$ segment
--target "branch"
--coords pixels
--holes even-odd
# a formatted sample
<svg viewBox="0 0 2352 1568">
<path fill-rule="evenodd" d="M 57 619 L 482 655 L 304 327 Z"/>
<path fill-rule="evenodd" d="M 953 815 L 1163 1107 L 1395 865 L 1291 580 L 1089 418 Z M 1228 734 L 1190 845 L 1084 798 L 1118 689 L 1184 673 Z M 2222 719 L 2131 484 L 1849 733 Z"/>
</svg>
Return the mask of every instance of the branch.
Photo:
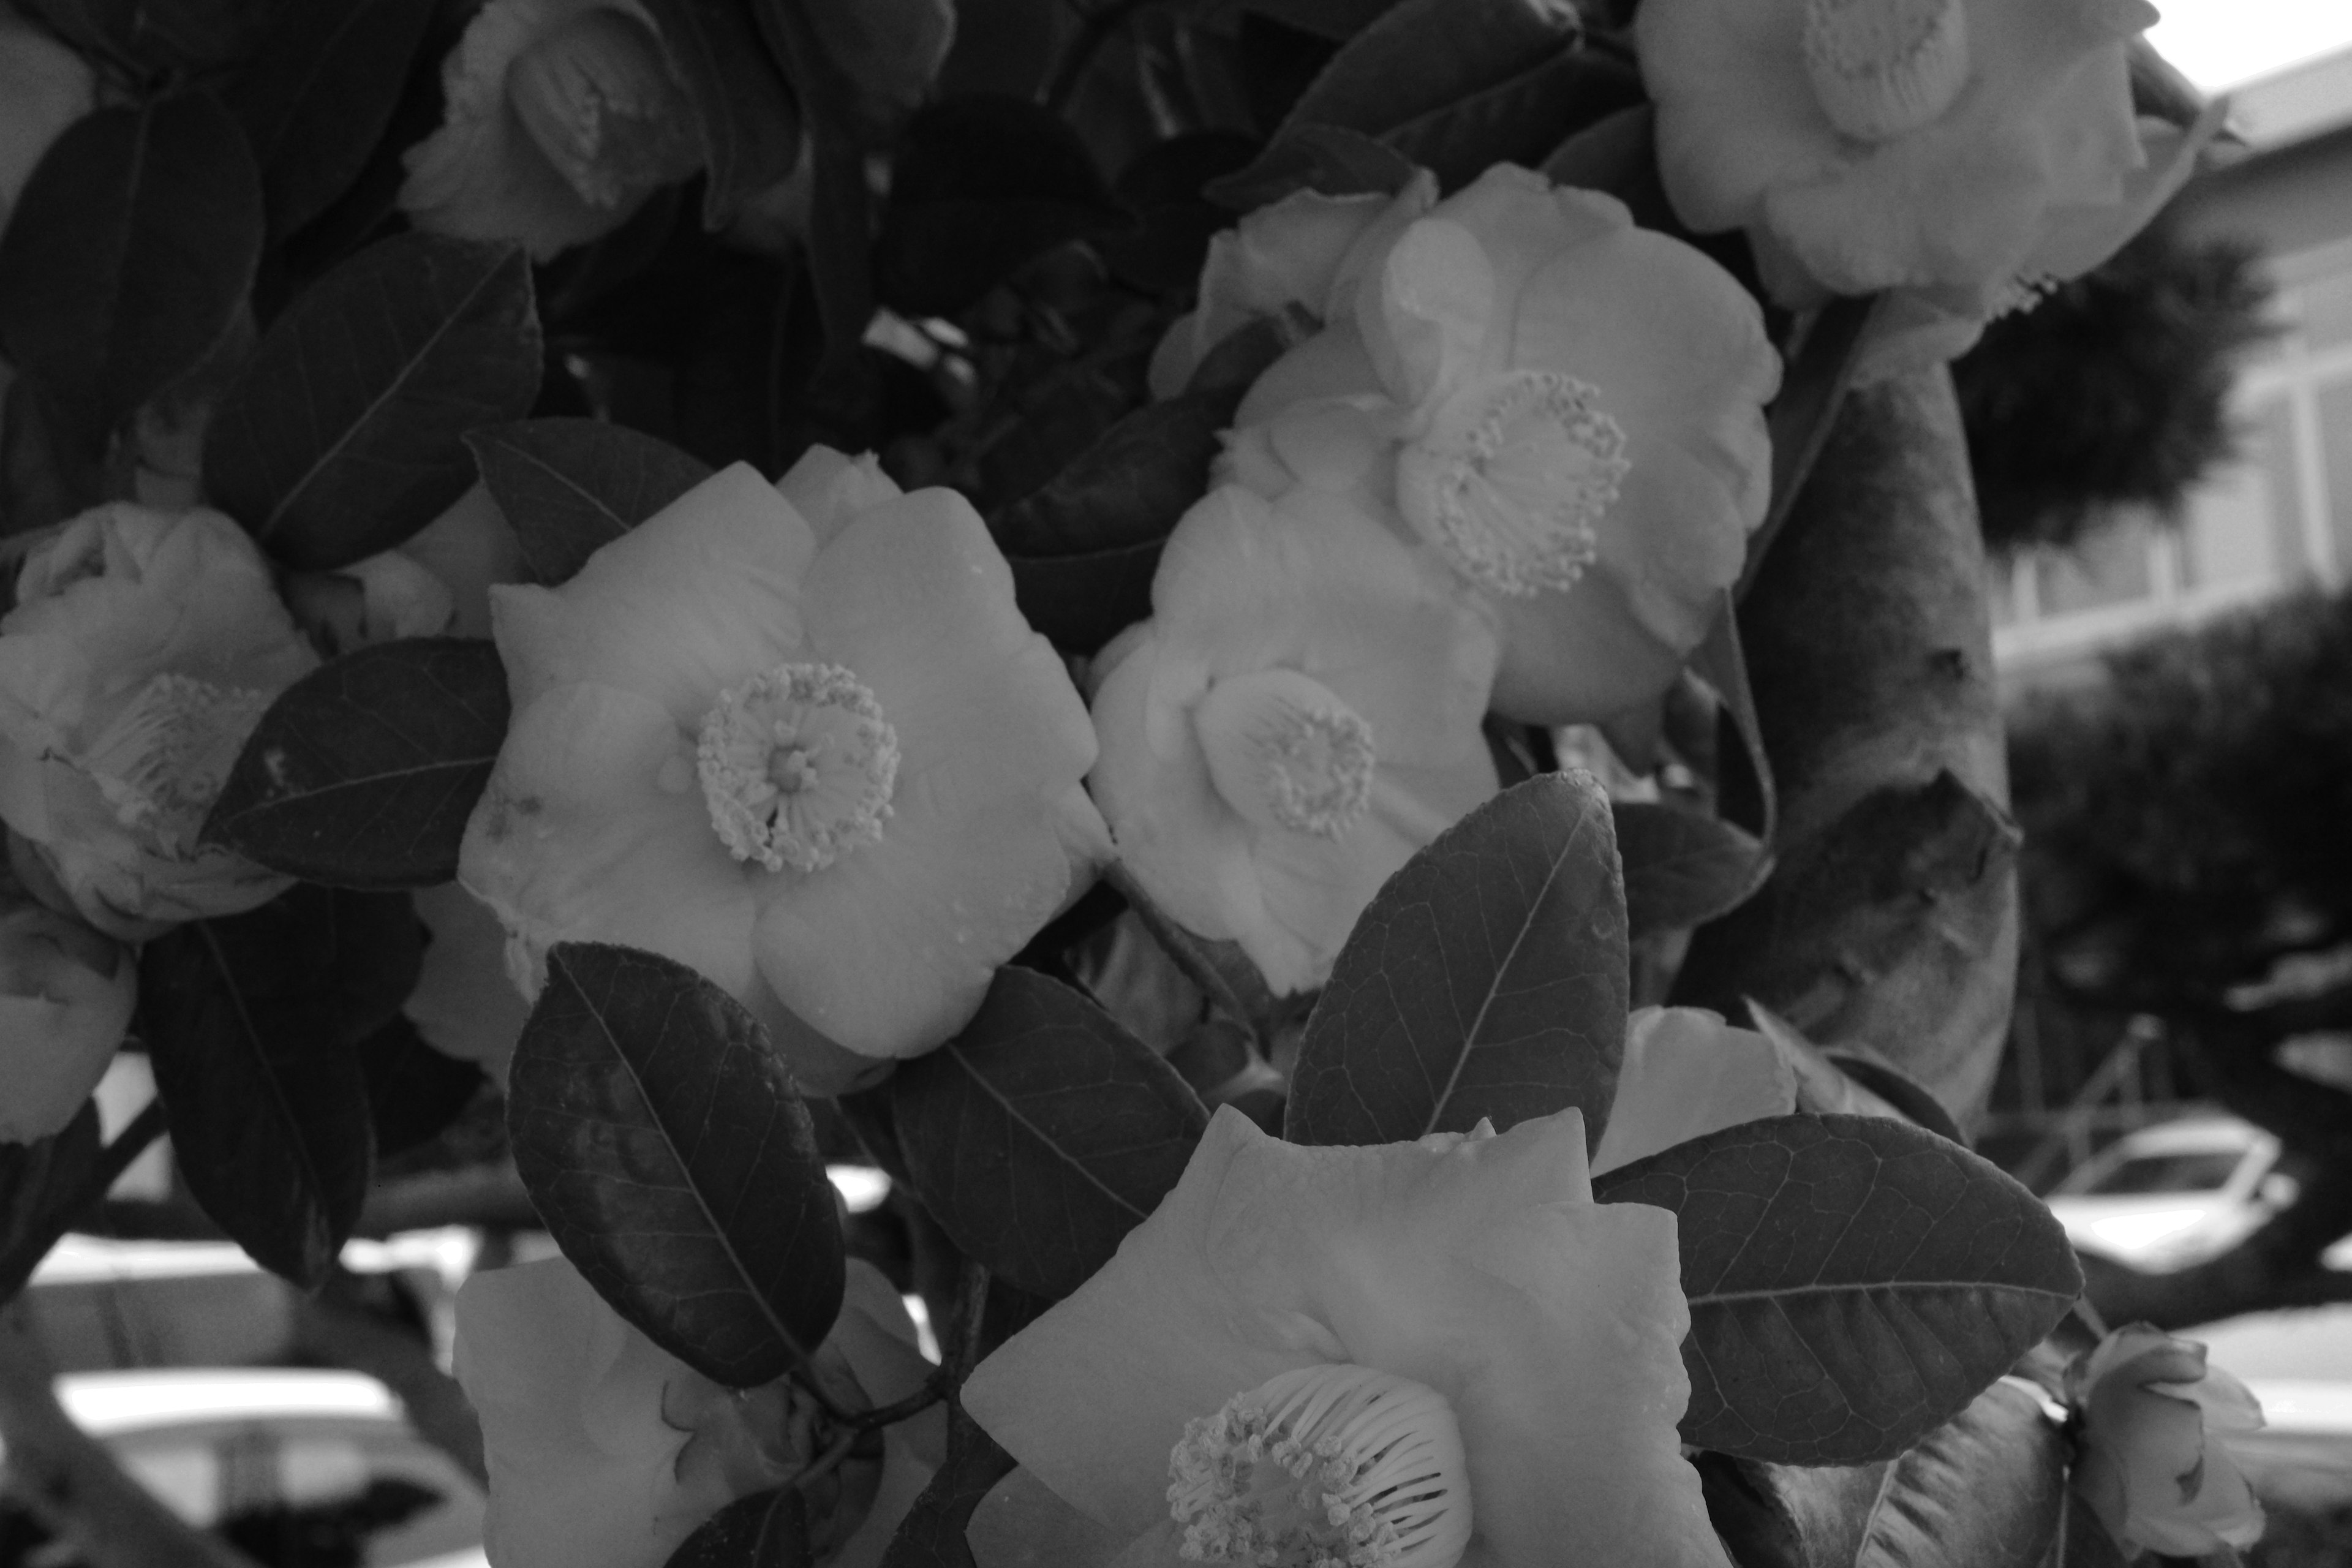
<svg viewBox="0 0 2352 1568">
<path fill-rule="evenodd" d="M 441 1371 L 425 1342 L 353 1301 L 341 1299 L 332 1283 L 320 1295 L 299 1300 L 294 1323 L 294 1347 L 302 1353 L 372 1376 L 390 1388 L 402 1403 L 413 1430 L 481 1484 L 488 1484 L 482 1437 L 477 1416 L 456 1380 Z"/>
<path fill-rule="evenodd" d="M 18 1312 L 0 1316 L 0 1442 L 5 1442 L 11 1488 L 92 1568 L 257 1568 L 253 1563 L 226 1543 L 183 1522 L 126 1474 L 107 1449 L 75 1426 L 58 1404 L 52 1388 L 53 1369 Z"/>
<path fill-rule="evenodd" d="M 40 1262 L 79 1217 L 100 1203 L 131 1163 L 164 1131 L 166 1121 L 162 1100 L 152 1100 L 114 1142 L 105 1146 L 85 1177 L 53 1211 L 38 1215 L 28 1226 L 16 1246 L 0 1254 L 0 1304 L 11 1300 L 19 1293 Z"/>
</svg>

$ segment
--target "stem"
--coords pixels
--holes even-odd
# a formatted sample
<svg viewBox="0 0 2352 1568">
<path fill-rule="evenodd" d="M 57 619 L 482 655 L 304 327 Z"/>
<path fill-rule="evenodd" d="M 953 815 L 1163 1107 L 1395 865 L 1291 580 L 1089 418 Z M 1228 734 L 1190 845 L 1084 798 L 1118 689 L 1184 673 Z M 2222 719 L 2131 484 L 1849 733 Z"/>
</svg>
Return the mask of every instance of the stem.
<svg viewBox="0 0 2352 1568">
<path fill-rule="evenodd" d="M 860 1413 L 845 1413 L 836 1417 L 840 1424 L 854 1432 L 865 1432 L 898 1423 L 917 1415 L 947 1398 L 950 1392 L 942 1373 L 934 1373 L 920 1391 L 894 1403 Z"/>
<path fill-rule="evenodd" d="M 36 1218 L 16 1247 L 0 1255 L 0 1304 L 12 1300 L 22 1289 L 40 1262 L 77 1219 L 99 1202 L 129 1166 L 165 1130 L 167 1119 L 161 1099 L 149 1102 L 114 1142 L 105 1146 L 81 1183 L 56 1208 Z"/>
</svg>

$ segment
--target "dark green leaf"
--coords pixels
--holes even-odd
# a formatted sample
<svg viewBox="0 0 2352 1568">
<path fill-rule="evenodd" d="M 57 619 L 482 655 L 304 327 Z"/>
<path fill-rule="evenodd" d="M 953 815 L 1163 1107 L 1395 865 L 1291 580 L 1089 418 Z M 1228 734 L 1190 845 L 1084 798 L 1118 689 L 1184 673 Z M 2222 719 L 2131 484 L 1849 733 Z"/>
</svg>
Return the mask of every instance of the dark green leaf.
<svg viewBox="0 0 2352 1568">
<path fill-rule="evenodd" d="M 1391 195 L 1411 182 L 1415 169 L 1410 158 L 1370 134 L 1337 126 L 1308 124 L 1286 127 L 1276 134 L 1263 153 L 1243 169 L 1209 183 L 1205 194 L 1230 211 L 1249 212 L 1303 189 L 1334 196 L 1375 193 Z"/>
<path fill-rule="evenodd" d="M 1265 1040 L 1280 1005 L 1267 986 L 1263 973 L 1236 942 L 1200 937 L 1170 919 L 1122 867 L 1114 862 L 1105 879 L 1118 890 L 1153 940 L 1178 967 L 1230 1020 Z"/>
<path fill-rule="evenodd" d="M 1672 210 L 1658 170 L 1653 105 L 1643 103 L 1612 111 L 1570 134 L 1539 165 L 1541 172 L 1559 184 L 1604 192 L 1624 202 L 1638 226 L 1682 237 L 1687 234 Z"/>
<path fill-rule="evenodd" d="M 1732 595 L 1724 595 L 1709 635 L 1691 658 L 1690 670 L 1714 692 L 1739 745 L 1739 763 L 1725 764 L 1718 781 L 1721 816 L 1748 827 L 1763 847 L 1774 846 L 1778 830 L 1778 794 L 1747 668 Z"/>
<path fill-rule="evenodd" d="M 1756 838 L 1730 823 L 1687 809 L 1652 804 L 1618 802 L 1612 805 L 1614 827 L 1623 869 L 1628 925 L 1633 937 L 1702 924 L 1736 906 L 1756 888 L 1769 869 L 1769 860 Z"/>
<path fill-rule="evenodd" d="M 426 1044 L 406 1017 L 395 1016 L 357 1045 L 378 1155 L 389 1157 L 429 1142 L 456 1121 L 488 1081 L 482 1070 L 472 1063 L 446 1056 Z"/>
<path fill-rule="evenodd" d="M 790 1484 L 739 1498 L 703 1522 L 669 1555 L 664 1568 L 806 1568 L 815 1561 L 809 1549 L 807 1510 L 803 1492 Z"/>
<path fill-rule="evenodd" d="M 509 1072 L 509 1126 L 519 1173 L 562 1250 L 614 1308 L 670 1352 L 723 1384 L 744 1388 L 772 1380 L 812 1354 L 830 1330 L 840 1306 L 845 1269 L 838 1213 L 808 1115 L 782 1058 L 742 1006 L 688 968 L 652 953 L 602 944 L 560 943 L 549 955 L 546 986 L 524 1029 Z"/>
<path fill-rule="evenodd" d="M 893 1118 L 917 1193 L 959 1249 L 1021 1289 L 1057 1300 L 1098 1268 L 1176 1183 L 1208 1121 L 1205 1110 L 1178 1074 L 1082 994 L 1030 970 L 1000 970 L 979 1013 L 957 1037 L 929 1055 L 902 1064 L 891 1083 Z"/>
<path fill-rule="evenodd" d="M 881 302 L 911 316 L 952 314 L 973 303 L 1030 258 L 1066 241 L 1117 230 L 1129 221 L 1113 199 L 1086 147 L 1067 123 L 1041 105 L 1005 97 L 974 96 L 940 100 L 914 115 L 904 132 L 875 256 L 874 276 Z"/>
<path fill-rule="evenodd" d="M 169 1110 L 176 1166 L 200 1206 L 264 1267 L 307 1288 L 324 1281 L 358 1218 L 372 1165 L 373 1135 L 365 1082 L 352 1032 L 350 989 L 380 961 L 372 937 L 381 927 L 381 912 L 367 897 L 301 886 L 250 913 L 184 924 L 146 945 L 141 959 L 141 1017 L 161 1096 Z"/>
<path fill-rule="evenodd" d="M 528 411 L 540 384 L 541 348 L 526 257 L 517 249 L 409 233 L 372 245 L 304 292 L 266 333 L 255 356 L 224 396 L 208 432 L 205 458 L 205 487 L 217 505 L 245 524 L 277 558 L 296 568 L 331 571 L 399 543 L 451 505 L 472 480 L 474 468 L 461 437 L 476 426 L 509 421 Z"/>
<path fill-rule="evenodd" d="M 1466 184 L 1496 162 L 1533 165 L 1574 131 L 1643 101 L 1638 72 L 1612 57 L 1579 48 L 1553 53 L 1507 79 L 1387 129 L 1380 139 L 1416 164 L 1433 170 L 1446 191 Z"/>
<path fill-rule="evenodd" d="M 350 187 L 382 138 L 403 92 L 409 67 L 434 14 L 434 0 L 306 0 L 281 7 L 277 25 L 268 31 L 259 52 L 229 87 L 228 99 L 259 161 L 270 237 L 283 237 L 318 216 Z"/>
<path fill-rule="evenodd" d="M 1836 298 L 1822 310 L 1794 353 L 1767 416 L 1773 455 L 1771 491 L 1765 520 L 1751 536 L 1737 597 L 1745 595 L 1835 425 L 1859 361 L 1858 350 L 1875 303 L 1875 296 Z"/>
<path fill-rule="evenodd" d="M 581 418 L 543 418 L 476 430 L 466 437 L 486 485 L 518 537 L 523 559 L 535 582 L 553 585 L 570 579 L 594 551 L 662 509 L 711 473 L 709 466 L 661 440 L 621 426 Z"/>
<path fill-rule="evenodd" d="M 57 1210 L 71 1201 L 96 1171 L 101 1146 L 96 1102 L 88 1100 L 60 1131 L 29 1143 L 0 1142 L 0 1258 L 14 1258 L 19 1248 L 39 1245 L 36 1237 L 55 1227 Z M 25 1280 L 0 1276 L 0 1306 L 14 1298 Z M 39 1259 L 26 1258 L 27 1269 Z"/>
<path fill-rule="evenodd" d="M 1486 1117 L 1498 1129 L 1572 1106 L 1582 1108 L 1589 1143 L 1598 1143 L 1614 1094 L 1630 993 L 1624 900 L 1607 799 L 1589 776 L 1550 773 L 1528 780 L 1480 806 L 1423 849 L 1382 887 L 1349 937 L 1306 1029 L 1288 1104 L 1286 1135 L 1306 1144 L 1392 1143 L 1443 1131 L 1469 1131 Z"/>
<path fill-rule="evenodd" d="M 762 193 L 790 176 L 800 153 L 801 112 L 764 47 L 748 8 L 739 0 L 647 0 L 673 71 L 684 85 L 693 109 L 707 165 L 703 216 L 706 228 L 724 229 L 744 200 Z"/>
<path fill-rule="evenodd" d="M 1123 628 L 1150 616 L 1150 594 L 1165 538 L 1132 545 L 1077 554 L 1043 557 L 1007 553 L 1006 560 L 1013 575 L 1017 605 L 1032 626 L 1057 647 L 1070 653 L 1094 653 Z"/>
<path fill-rule="evenodd" d="M 1969 1141 L 1948 1110 L 1922 1084 L 1874 1054 L 1853 1049 L 1829 1049 L 1822 1052 L 1824 1058 L 1865 1089 L 1879 1097 L 1916 1124 L 1966 1147 Z"/>
<path fill-rule="evenodd" d="M 111 58 L 145 72 L 208 72 L 234 63 L 254 48 L 279 7 L 273 0 L 27 0 L 26 8 L 46 18 L 60 34 L 90 53 Z"/>
<path fill-rule="evenodd" d="M 965 1535 L 972 1515 L 992 1489 L 1015 1468 L 1015 1461 L 957 1405 L 950 1407 L 946 1460 L 908 1511 L 884 1554 L 879 1568 L 974 1568 L 974 1558 Z"/>
<path fill-rule="evenodd" d="M 1261 14 L 1295 28 L 1333 41 L 1345 41 L 1397 4 L 1397 0 L 1234 0 L 1234 8 Z"/>
<path fill-rule="evenodd" d="M 279 694 L 248 739 L 206 820 L 205 836 L 276 870 L 337 886 L 387 889 L 430 886 L 454 879 L 466 821 L 487 782 L 505 735 L 509 706 L 505 671 L 491 642 L 471 639 L 415 637 L 367 647 L 330 662 Z"/>
<path fill-rule="evenodd" d="M 1642 1202 L 1675 1211 L 1692 1328 L 1683 1348 L 1693 1387 L 1681 1431 L 1694 1445 L 1790 1465 L 1854 1465 L 1894 1457 L 1958 1413 L 2058 1321 L 2081 1289 L 2081 1276 L 2063 1229 L 2037 1198 L 1997 1168 L 1946 1140 L 1901 1121 L 1869 1117 L 1798 1115 L 1749 1122 L 1696 1139 L 1605 1174 L 1594 1185 L 1601 1202 Z"/>
<path fill-rule="evenodd" d="M 1116 188 L 1118 199 L 1138 216 L 1135 230 L 1099 242 L 1105 260 L 1120 279 L 1148 292 L 1189 289 L 1197 283 L 1213 234 L 1230 225 L 1231 216 L 1211 203 L 1202 193 L 1205 184 L 1248 163 L 1259 151 L 1255 140 L 1232 132 L 1206 131 L 1179 136 L 1148 148 L 1122 171 Z"/>
<path fill-rule="evenodd" d="M 221 337 L 251 285 L 264 234 L 260 178 L 238 125 L 209 93 L 186 90 L 139 107 L 100 110 L 68 127 L 35 170 L 0 237 L 0 342 L 6 359 L 45 384 L 83 446 L 96 450 L 110 428 L 199 362 Z"/>
</svg>

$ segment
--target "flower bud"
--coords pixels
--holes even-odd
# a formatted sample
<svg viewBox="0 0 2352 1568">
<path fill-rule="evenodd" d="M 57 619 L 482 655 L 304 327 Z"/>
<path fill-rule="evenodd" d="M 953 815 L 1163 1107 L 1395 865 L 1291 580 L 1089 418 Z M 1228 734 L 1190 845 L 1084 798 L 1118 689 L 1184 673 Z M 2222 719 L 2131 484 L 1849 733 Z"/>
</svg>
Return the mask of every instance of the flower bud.
<svg viewBox="0 0 2352 1568">
<path fill-rule="evenodd" d="M 2253 1543 L 2263 1529 L 2263 1510 L 2225 1447 L 2210 1440 L 2213 1433 L 2253 1430 L 2263 1425 L 2260 1406 L 2242 1384 L 2227 1373 L 2207 1366 L 2205 1345 L 2170 1337 L 2147 1325 L 2132 1325 L 2109 1334 L 2068 1372 L 2068 1396 L 2082 1416 L 2082 1447 L 2074 1485 L 2112 1535 L 2132 1554 L 2147 1549 L 2182 1558 Z"/>
<path fill-rule="evenodd" d="M 126 949 L 70 916 L 44 908 L 8 873 L 0 872 L 0 1079 L 8 1089 L 0 1098 L 0 1143 L 31 1142 L 62 1131 L 91 1094 L 125 1034 L 136 997 L 136 965 Z"/>
</svg>

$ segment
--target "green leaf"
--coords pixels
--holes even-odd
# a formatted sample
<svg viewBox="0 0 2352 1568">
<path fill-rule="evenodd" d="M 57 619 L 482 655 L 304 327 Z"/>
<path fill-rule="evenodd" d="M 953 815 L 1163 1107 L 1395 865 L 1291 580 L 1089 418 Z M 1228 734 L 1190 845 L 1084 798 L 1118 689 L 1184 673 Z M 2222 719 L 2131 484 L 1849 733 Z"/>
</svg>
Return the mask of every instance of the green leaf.
<svg viewBox="0 0 2352 1568">
<path fill-rule="evenodd" d="M 1346 40 L 1398 4 L 1396 0 L 1233 0 L 1231 8 L 1261 14 L 1293 28 L 1335 42 Z"/>
<path fill-rule="evenodd" d="M 1614 1094 L 1630 993 L 1624 900 L 1607 799 L 1588 775 L 1545 774 L 1512 787 L 1467 816 L 1418 853 L 1379 890 L 1340 952 L 1300 1046 L 1284 1130 L 1294 1142 L 1319 1144 L 1380 1144 L 1473 1128 L 1485 1117 L 1498 1129 L 1572 1106 L 1582 1108 L 1589 1143 L 1598 1143 Z"/>
<path fill-rule="evenodd" d="M 520 1176 L 560 1247 L 610 1305 L 663 1347 L 717 1382 L 740 1388 L 772 1381 L 812 1355 L 830 1331 L 841 1303 L 845 1268 L 839 1216 L 809 1116 L 782 1058 L 748 1012 L 696 972 L 662 956 L 616 946 L 565 942 L 549 953 L 545 988 L 525 1027 L 509 1072 L 508 1123 Z"/>
<path fill-rule="evenodd" d="M 1718 780 L 1718 803 L 1723 819 L 1745 826 L 1764 847 L 1775 845 L 1779 825 L 1778 794 L 1744 655 L 1732 595 L 1725 594 L 1709 634 L 1691 658 L 1690 672 L 1713 691 L 1738 742 L 1743 773 L 1725 766 Z"/>
<path fill-rule="evenodd" d="M 1558 184 L 1603 192 L 1624 202 L 1637 226 L 1688 238 L 1666 195 L 1657 163 L 1654 106 L 1644 102 L 1609 112 L 1571 133 L 1538 164 L 1540 171 Z"/>
<path fill-rule="evenodd" d="M 1654 804 L 1613 802 L 1612 818 L 1623 870 L 1628 924 L 1633 937 L 1698 925 L 1733 909 L 1755 889 L 1769 870 L 1770 861 L 1755 837 L 1733 824 L 1687 809 Z"/>
<path fill-rule="evenodd" d="M 420 938 L 406 900 L 300 886 L 246 914 L 189 922 L 148 943 L 142 952 L 140 1012 L 159 1090 L 167 1108 L 177 1169 L 202 1209 L 264 1267 L 308 1289 L 324 1281 L 358 1218 L 372 1167 L 373 1141 L 365 1081 L 356 1047 L 358 1030 L 380 1026 L 384 994 L 396 1001 L 414 984 Z M 403 915 L 411 928 L 404 954 L 388 936 Z"/>
<path fill-rule="evenodd" d="M 1859 363 L 1859 349 L 1876 300 L 1874 297 L 1837 297 L 1821 310 L 1789 362 L 1779 393 L 1766 413 L 1772 447 L 1772 484 L 1765 520 L 1751 536 L 1737 596 L 1745 596 L 1830 436 Z"/>
<path fill-rule="evenodd" d="M 742 203 L 790 177 L 801 151 L 801 115 L 741 0 L 647 0 L 673 71 L 687 89 L 708 169 L 702 205 L 705 227 L 715 232 L 730 224 Z"/>
<path fill-rule="evenodd" d="M 476 426 L 509 421 L 527 412 L 538 391 L 542 354 L 527 259 L 519 249 L 409 233 L 372 245 L 305 291 L 266 333 L 253 359 L 225 395 L 207 432 L 204 480 L 215 504 L 246 525 L 276 558 L 297 569 L 332 570 L 400 543 L 451 505 L 473 479 L 473 465 L 461 437 Z"/>
<path fill-rule="evenodd" d="M 456 1121 L 488 1081 L 477 1065 L 444 1055 L 426 1044 L 407 1017 L 395 1016 L 357 1043 L 378 1156 L 387 1157 L 406 1152 L 432 1140 Z"/>
<path fill-rule="evenodd" d="M 117 59 L 142 73 L 207 73 L 233 64 L 255 48 L 280 8 L 270 0 L 26 0 L 26 8 L 47 20 L 61 35 L 88 52 Z"/>
<path fill-rule="evenodd" d="M 43 383 L 86 449 L 98 450 L 110 429 L 198 363 L 222 336 L 251 285 L 263 238 L 262 187 L 252 156 L 235 121 L 207 92 L 184 90 L 139 107 L 100 110 L 71 125 L 36 167 L 0 237 L 0 344 L 7 360 Z"/>
<path fill-rule="evenodd" d="M 1380 139 L 1415 164 L 1433 170 L 1444 190 L 1459 189 L 1497 162 L 1534 165 L 1573 132 L 1643 101 L 1639 74 L 1630 66 L 1608 55 L 1571 47 L 1557 52 L 1503 80 L 1387 129 Z"/>
<path fill-rule="evenodd" d="M 883 303 L 910 316 L 954 314 L 975 302 L 1030 258 L 1066 241 L 1118 230 L 1127 225 L 1085 145 L 1066 121 L 1040 105 L 1007 97 L 976 95 L 942 100 L 912 116 L 903 135 L 873 263 L 877 293 Z"/>
<path fill-rule="evenodd" d="M 37 1237 L 56 1227 L 56 1212 L 76 1195 L 97 1170 L 101 1147 L 96 1102 L 88 1100 L 60 1131 L 29 1143 L 0 1142 L 0 1258 L 15 1258 L 19 1248 L 37 1245 Z M 13 1299 L 23 1287 L 24 1279 L 0 1276 L 0 1306 Z M 24 1259 L 27 1272 L 39 1261 L 37 1257 Z"/>
<path fill-rule="evenodd" d="M 704 1521 L 667 1558 L 664 1568 L 809 1568 L 815 1561 L 809 1549 L 809 1524 L 804 1496 L 798 1487 L 789 1484 L 740 1497 Z"/>
<path fill-rule="evenodd" d="M 434 15 L 434 0 L 308 0 L 283 7 L 256 57 L 233 81 L 226 95 L 259 161 L 270 238 L 280 238 L 316 218 L 350 188 L 382 138 L 404 88 L 407 71 Z"/>
<path fill-rule="evenodd" d="M 620 426 L 586 418 L 541 418 L 472 431 L 466 437 L 487 487 L 518 536 L 523 560 L 534 581 L 553 586 L 571 578 L 594 551 L 644 521 L 710 475 L 710 466 L 659 439 Z"/>
<path fill-rule="evenodd" d="M 1178 1074 L 1083 994 L 1030 970 L 1001 969 L 980 1011 L 953 1041 L 902 1066 L 891 1081 L 893 1118 L 917 1194 L 959 1249 L 1019 1289 L 1058 1300 L 1097 1270 L 1176 1184 L 1207 1123 L 1207 1113 Z"/>
<path fill-rule="evenodd" d="M 467 819 L 484 788 L 505 736 L 509 707 L 506 674 L 492 643 L 479 639 L 414 638 L 364 648 L 325 664 L 279 695 L 247 740 L 205 822 L 205 836 L 276 870 L 316 881 L 353 888 L 400 889 L 429 886 L 454 880 Z"/>
<path fill-rule="evenodd" d="M 1280 130 L 1259 156 L 1241 170 L 1210 182 L 1204 188 L 1211 199 L 1232 211 L 1246 213 L 1304 189 L 1333 196 L 1367 194 L 1394 195 L 1411 182 L 1415 169 L 1411 158 L 1374 136 L 1337 126 L 1306 123 Z"/>
<path fill-rule="evenodd" d="M 2063 1228 L 2033 1195 L 1997 1168 L 1948 1141 L 1902 1121 L 1869 1117 L 1798 1115 L 1748 1122 L 1689 1142 L 1604 1174 L 1594 1183 L 1599 1201 L 1647 1203 L 1676 1213 L 1684 1289 L 1693 1319 L 1683 1350 L 1693 1389 L 1681 1427 L 1685 1442 L 1754 1458 L 1797 1465 L 1857 1465 L 1895 1457 L 1960 1411 L 2062 1318 L 2081 1289 L 2081 1275 Z"/>
<path fill-rule="evenodd" d="M 989 1491 L 1015 1468 L 1015 1461 L 956 1405 L 950 1406 L 946 1459 L 916 1500 L 884 1552 L 879 1568 L 975 1568 L 966 1532 L 972 1516 Z"/>
<path fill-rule="evenodd" d="M 1106 879 L 1126 900 L 1149 935 L 1169 958 L 1233 1023 L 1247 1030 L 1263 1044 L 1270 1044 L 1270 1035 L 1282 1001 L 1272 994 L 1262 972 L 1237 942 L 1202 937 L 1183 928 L 1162 911 L 1124 867 L 1115 862 L 1105 873 Z"/>
<path fill-rule="evenodd" d="M 1824 1049 L 1822 1056 L 1866 1091 L 1872 1093 L 1922 1127 L 1965 1147 L 1970 1142 L 1949 1110 L 1924 1085 L 1875 1055 L 1856 1049 Z"/>
<path fill-rule="evenodd" d="M 2067 1447 L 2032 1394 L 2011 1384 L 1996 1383 L 1899 1458 L 1855 1467 L 1797 1468 L 1708 1454 L 1698 1461 L 1712 1518 L 1743 1568 L 2042 1568 L 2061 1528 Z"/>
</svg>

